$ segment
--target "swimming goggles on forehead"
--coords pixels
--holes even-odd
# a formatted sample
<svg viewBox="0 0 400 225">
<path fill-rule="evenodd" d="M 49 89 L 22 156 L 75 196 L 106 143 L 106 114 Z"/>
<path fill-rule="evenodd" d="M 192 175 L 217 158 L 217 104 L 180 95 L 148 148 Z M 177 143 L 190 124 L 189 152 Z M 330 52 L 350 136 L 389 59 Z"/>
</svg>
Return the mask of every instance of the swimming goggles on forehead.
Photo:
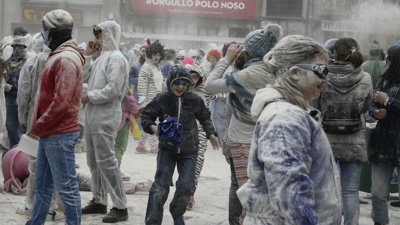
<svg viewBox="0 0 400 225">
<path fill-rule="evenodd" d="M 299 68 L 313 71 L 319 78 L 323 79 L 328 75 L 329 71 L 328 67 L 324 64 L 316 65 L 312 65 L 300 64 L 298 65 L 290 66 L 279 70 L 275 73 L 276 75 L 281 74 L 290 70 L 290 68 L 294 67 L 295 66 Z"/>
<path fill-rule="evenodd" d="M 174 84 L 172 85 L 179 86 L 181 85 L 185 87 L 189 85 L 189 81 L 184 81 L 176 80 L 172 83 Z"/>
</svg>

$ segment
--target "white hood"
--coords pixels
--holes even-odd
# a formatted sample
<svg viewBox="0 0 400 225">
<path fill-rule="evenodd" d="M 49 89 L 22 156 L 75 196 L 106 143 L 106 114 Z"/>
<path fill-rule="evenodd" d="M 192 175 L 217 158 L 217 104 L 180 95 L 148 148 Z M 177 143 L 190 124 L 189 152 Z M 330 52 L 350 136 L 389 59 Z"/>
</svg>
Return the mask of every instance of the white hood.
<svg viewBox="0 0 400 225">
<path fill-rule="evenodd" d="M 284 98 L 280 92 L 273 88 L 272 89 L 272 85 L 268 84 L 266 88 L 260 89 L 257 91 L 252 103 L 251 110 L 251 115 L 254 117 L 259 117 L 259 116 L 262 112 L 267 104 L 273 102 L 277 99 L 284 99 Z"/>
</svg>

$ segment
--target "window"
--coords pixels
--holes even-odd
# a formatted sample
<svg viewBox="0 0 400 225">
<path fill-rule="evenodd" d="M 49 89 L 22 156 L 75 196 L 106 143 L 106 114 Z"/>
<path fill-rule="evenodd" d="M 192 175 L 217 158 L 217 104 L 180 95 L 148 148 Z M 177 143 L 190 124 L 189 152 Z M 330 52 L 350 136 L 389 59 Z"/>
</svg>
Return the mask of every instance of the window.
<svg viewBox="0 0 400 225">
<path fill-rule="evenodd" d="M 265 16 L 270 16 L 289 17 L 302 17 L 303 5 L 303 0 L 267 0 L 267 15 Z"/>
<path fill-rule="evenodd" d="M 250 29 L 248 28 L 242 28 L 232 27 L 228 29 L 230 30 L 229 31 L 228 36 L 231 37 L 240 38 L 244 38 L 250 33 Z"/>
<path fill-rule="evenodd" d="M 167 34 L 174 35 L 185 35 L 187 34 L 187 30 L 186 26 L 182 25 L 171 25 L 167 27 Z"/>
<path fill-rule="evenodd" d="M 198 36 L 217 36 L 219 31 L 219 29 L 214 27 L 198 27 Z"/>
<path fill-rule="evenodd" d="M 134 32 L 136 33 L 140 33 L 153 34 L 154 32 L 154 31 L 153 27 L 146 26 L 140 25 L 135 25 L 134 28 Z"/>
</svg>

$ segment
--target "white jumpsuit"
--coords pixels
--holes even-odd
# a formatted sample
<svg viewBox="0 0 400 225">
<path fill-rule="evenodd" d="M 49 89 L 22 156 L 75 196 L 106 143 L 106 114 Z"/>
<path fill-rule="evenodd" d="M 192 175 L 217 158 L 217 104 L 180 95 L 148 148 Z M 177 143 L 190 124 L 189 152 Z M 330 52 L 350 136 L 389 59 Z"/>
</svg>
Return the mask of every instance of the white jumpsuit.
<svg viewBox="0 0 400 225">
<path fill-rule="evenodd" d="M 129 65 L 127 61 L 119 50 L 118 46 L 121 33 L 121 27 L 114 21 L 107 21 L 97 25 L 102 29 L 103 47 L 101 55 L 94 63 L 92 67 L 92 74 L 89 79 L 88 86 L 88 92 L 89 102 L 86 106 L 85 127 L 85 131 L 87 162 L 92 175 L 91 186 L 94 202 L 107 206 L 107 193 L 109 192 L 113 202 L 113 206 L 119 209 L 123 209 L 127 208 L 127 202 L 124 188 L 114 149 L 114 142 L 121 119 L 121 102 L 125 93 L 128 82 L 129 70 Z"/>
</svg>

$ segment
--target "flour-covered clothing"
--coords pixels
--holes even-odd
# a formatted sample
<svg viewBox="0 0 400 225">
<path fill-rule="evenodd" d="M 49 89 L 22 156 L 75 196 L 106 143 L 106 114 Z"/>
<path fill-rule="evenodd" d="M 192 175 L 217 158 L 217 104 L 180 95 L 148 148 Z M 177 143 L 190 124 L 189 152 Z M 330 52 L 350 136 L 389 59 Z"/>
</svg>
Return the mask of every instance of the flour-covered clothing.
<svg viewBox="0 0 400 225">
<path fill-rule="evenodd" d="M 273 225 L 286 224 L 340 224 L 342 214 L 341 191 L 339 175 L 329 142 L 322 127 L 310 114 L 299 107 L 286 102 L 281 94 L 274 89 L 268 87 L 258 91 L 252 106 L 252 115 L 259 115 L 255 129 L 249 157 L 248 170 L 249 180 L 236 192 L 247 214 L 243 224 L 269 224 Z"/>
</svg>

